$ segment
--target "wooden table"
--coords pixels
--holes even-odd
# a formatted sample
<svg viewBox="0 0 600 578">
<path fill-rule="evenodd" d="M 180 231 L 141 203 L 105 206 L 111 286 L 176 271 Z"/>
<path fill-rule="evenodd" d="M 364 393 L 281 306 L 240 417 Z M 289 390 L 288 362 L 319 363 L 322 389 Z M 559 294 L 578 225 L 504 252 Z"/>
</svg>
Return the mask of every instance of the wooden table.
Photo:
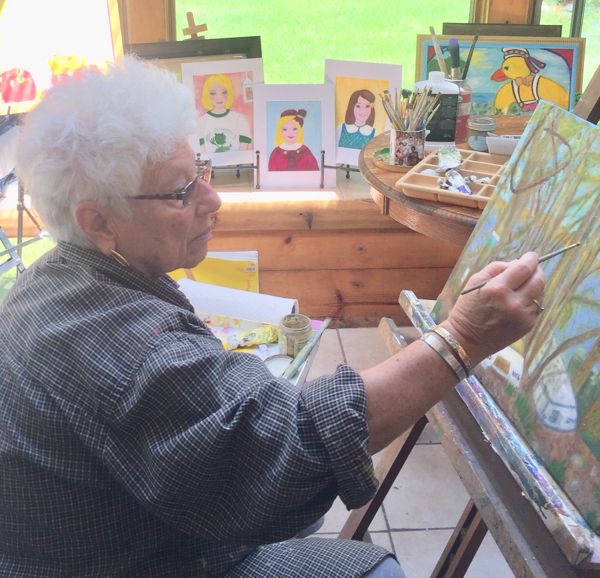
<svg viewBox="0 0 600 578">
<path fill-rule="evenodd" d="M 481 210 L 454 205 L 412 198 L 405 195 L 395 185 L 402 174 L 380 168 L 373 163 L 373 151 L 389 147 L 389 133 L 384 133 L 372 139 L 360 152 L 358 164 L 361 173 L 371 187 L 371 196 L 380 208 L 382 213 L 418 232 L 435 239 L 452 243 L 461 247 L 465 245 L 481 214 Z M 498 123 L 497 134 L 521 134 L 530 117 L 494 116 Z"/>
</svg>

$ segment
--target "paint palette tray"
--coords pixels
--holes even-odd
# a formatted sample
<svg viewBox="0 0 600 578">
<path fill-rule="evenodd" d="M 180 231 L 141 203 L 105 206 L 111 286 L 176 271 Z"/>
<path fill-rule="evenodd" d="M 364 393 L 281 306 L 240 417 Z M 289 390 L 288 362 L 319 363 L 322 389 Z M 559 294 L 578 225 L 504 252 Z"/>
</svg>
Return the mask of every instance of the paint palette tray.
<svg viewBox="0 0 600 578">
<path fill-rule="evenodd" d="M 419 163 L 397 181 L 396 186 L 407 196 L 415 198 L 452 204 L 473 208 L 484 209 L 498 182 L 509 157 L 501 155 L 465 150 L 461 150 L 462 160 L 462 168 L 457 171 L 464 177 L 474 175 L 478 178 L 490 177 L 490 184 L 482 184 L 466 181 L 473 194 L 469 195 L 464 193 L 448 191 L 439 186 L 438 179 L 443 175 L 435 176 L 420 174 L 425 169 L 437 170 L 438 166 L 438 159 L 437 152 L 433 152 L 427 156 Z"/>
</svg>

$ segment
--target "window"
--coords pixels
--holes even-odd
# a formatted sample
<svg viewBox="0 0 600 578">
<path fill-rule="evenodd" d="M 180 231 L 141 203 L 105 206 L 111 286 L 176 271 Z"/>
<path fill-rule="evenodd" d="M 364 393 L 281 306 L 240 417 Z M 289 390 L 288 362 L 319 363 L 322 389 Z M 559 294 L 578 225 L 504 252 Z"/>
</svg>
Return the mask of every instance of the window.
<svg viewBox="0 0 600 578">
<path fill-rule="evenodd" d="M 416 34 L 428 34 L 430 24 L 441 34 L 443 22 L 469 22 L 471 0 L 450 0 L 445 3 L 434 0 L 423 0 L 416 2 L 391 2 L 384 0 L 357 1 L 351 3 L 346 0 L 301 0 L 291 3 L 278 0 L 236 0 L 212 6 L 210 10 L 203 10 L 196 0 L 176 0 L 176 18 L 177 40 L 184 39 L 181 30 L 187 26 L 186 12 L 193 12 L 197 24 L 207 24 L 206 38 L 223 38 L 241 36 L 261 36 L 265 83 L 322 83 L 324 78 L 324 58 L 398 64 L 403 66 L 403 86 L 410 89 L 415 79 Z"/>
<path fill-rule="evenodd" d="M 541 24 L 559 24 L 563 25 L 562 35 L 566 37 L 571 36 L 580 36 L 586 38 L 586 43 L 583 78 L 583 88 L 584 90 L 600 63 L 600 36 L 598 32 L 600 25 L 600 0 L 536 0 L 536 16 Z"/>
</svg>

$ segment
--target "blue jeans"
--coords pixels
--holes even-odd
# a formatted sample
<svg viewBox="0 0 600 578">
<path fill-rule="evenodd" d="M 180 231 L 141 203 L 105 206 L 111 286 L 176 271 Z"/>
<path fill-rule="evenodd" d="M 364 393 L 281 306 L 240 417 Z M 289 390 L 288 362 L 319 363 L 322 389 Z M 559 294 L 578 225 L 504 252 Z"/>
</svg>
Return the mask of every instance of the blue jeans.
<svg viewBox="0 0 600 578">
<path fill-rule="evenodd" d="M 363 578 L 406 578 L 406 576 L 398 562 L 391 556 L 386 558 L 365 574 L 364 573 Z"/>
</svg>

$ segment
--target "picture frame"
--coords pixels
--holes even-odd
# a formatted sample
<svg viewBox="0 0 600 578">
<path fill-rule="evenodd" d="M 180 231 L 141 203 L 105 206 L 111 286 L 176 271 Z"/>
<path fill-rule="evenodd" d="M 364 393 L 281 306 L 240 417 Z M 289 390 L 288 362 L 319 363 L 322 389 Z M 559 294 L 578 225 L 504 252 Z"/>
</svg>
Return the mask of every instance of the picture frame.
<svg viewBox="0 0 600 578">
<path fill-rule="evenodd" d="M 562 35 L 562 24 L 513 24 L 469 22 L 471 23 L 443 23 L 442 28 L 442 35 L 453 36 L 463 35 L 498 36 L 541 37 L 555 37 L 560 38 Z"/>
<path fill-rule="evenodd" d="M 391 128 L 380 96 L 387 89 L 392 96 L 402 91 L 402 67 L 398 65 L 325 59 L 325 82 L 335 85 L 335 128 L 336 162 L 356 166 L 361 149 L 371 138 Z M 359 124 L 360 115 L 364 114 L 365 108 L 373 112 Z"/>
<path fill-rule="evenodd" d="M 33 3 L 20 0 L 4 0 L 0 13 L 0 116 L 25 113 L 35 106 L 49 88 L 70 78 L 77 78 L 87 68 L 103 69 L 107 62 L 113 62 L 123 55 L 123 49 L 117 0 L 58 0 L 46 3 Z M 35 18 L 31 18 L 31 11 L 35 7 Z"/>
<path fill-rule="evenodd" d="M 540 100 L 546 100 L 571 111 L 574 106 L 576 93 L 581 91 L 585 46 L 585 38 L 494 37 L 483 36 L 478 39 L 468 72 L 467 80 L 473 91 L 471 115 L 507 114 L 512 115 L 531 115 Z M 427 35 L 417 35 L 416 80 L 426 79 L 431 70 L 439 70 L 431 36 Z M 473 40 L 473 36 L 458 36 L 462 68 Z M 449 70 L 450 64 L 448 49 L 449 35 L 437 37 Z"/>
<path fill-rule="evenodd" d="M 189 39 L 181 41 L 128 44 L 123 45 L 125 54 L 134 54 L 143 59 L 155 61 L 156 65 L 167 69 L 174 73 L 181 81 L 181 64 L 188 63 L 222 60 L 241 59 L 253 59 L 262 58 L 261 39 L 259 35 L 250 37 L 238 37 L 214 39 Z"/>
<path fill-rule="evenodd" d="M 189 141 L 193 149 L 204 159 L 211 159 L 215 166 L 246 164 L 253 164 L 255 160 L 254 109 L 254 87 L 264 82 L 263 69 L 263 62 L 261 58 L 239 59 L 196 62 L 182 62 L 181 67 L 182 82 L 194 92 L 196 108 L 200 116 L 201 133 Z"/>
<path fill-rule="evenodd" d="M 260 186 L 268 188 L 278 187 L 285 188 L 316 188 L 321 186 L 321 165 L 331 166 L 335 156 L 334 99 L 334 84 L 292 84 L 270 85 L 256 85 L 254 93 L 255 103 L 256 150 L 260 151 Z M 325 168 L 323 186 L 329 188 L 336 187 L 336 168 Z M 325 163 L 321 159 L 321 151 L 325 151 Z M 290 111 L 297 113 L 286 115 L 281 114 Z"/>
</svg>

